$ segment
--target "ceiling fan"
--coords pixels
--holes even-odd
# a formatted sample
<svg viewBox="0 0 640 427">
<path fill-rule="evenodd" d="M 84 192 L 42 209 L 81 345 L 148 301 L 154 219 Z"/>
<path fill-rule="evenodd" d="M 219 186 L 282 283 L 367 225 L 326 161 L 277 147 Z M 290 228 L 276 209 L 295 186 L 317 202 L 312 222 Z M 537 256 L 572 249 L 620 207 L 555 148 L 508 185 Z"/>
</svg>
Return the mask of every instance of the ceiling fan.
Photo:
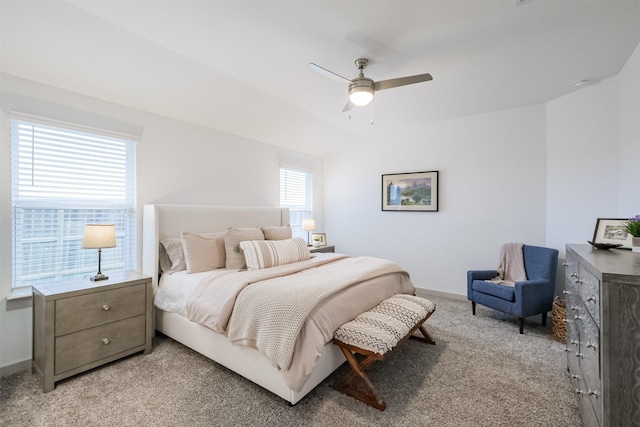
<svg viewBox="0 0 640 427">
<path fill-rule="evenodd" d="M 355 60 L 355 65 L 359 71 L 359 75 L 354 79 L 350 80 L 331 71 L 312 63 L 307 64 L 310 69 L 331 78 L 349 82 L 348 91 L 349 98 L 346 105 L 342 112 L 350 111 L 354 106 L 365 106 L 369 104 L 373 98 L 375 91 L 428 81 L 432 80 L 432 76 L 428 73 L 374 82 L 371 78 L 365 77 L 363 71 L 367 66 L 369 62 L 367 58 L 360 58 Z"/>
</svg>

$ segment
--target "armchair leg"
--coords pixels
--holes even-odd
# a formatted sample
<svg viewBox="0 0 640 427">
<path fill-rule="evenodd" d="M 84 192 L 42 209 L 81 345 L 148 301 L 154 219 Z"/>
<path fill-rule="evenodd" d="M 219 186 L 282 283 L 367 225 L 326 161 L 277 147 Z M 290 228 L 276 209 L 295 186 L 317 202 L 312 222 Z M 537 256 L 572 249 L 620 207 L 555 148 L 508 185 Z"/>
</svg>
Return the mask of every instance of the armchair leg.
<svg viewBox="0 0 640 427">
<path fill-rule="evenodd" d="M 471 302 L 472 306 L 472 315 L 476 316 L 476 302 L 474 301 Z"/>
<path fill-rule="evenodd" d="M 525 319 L 521 317 L 517 320 L 519 320 L 519 333 L 522 334 L 523 334 L 524 320 Z"/>
<path fill-rule="evenodd" d="M 548 313 L 547 312 L 543 312 L 542 315 L 542 326 L 546 326 L 547 316 Z"/>
</svg>

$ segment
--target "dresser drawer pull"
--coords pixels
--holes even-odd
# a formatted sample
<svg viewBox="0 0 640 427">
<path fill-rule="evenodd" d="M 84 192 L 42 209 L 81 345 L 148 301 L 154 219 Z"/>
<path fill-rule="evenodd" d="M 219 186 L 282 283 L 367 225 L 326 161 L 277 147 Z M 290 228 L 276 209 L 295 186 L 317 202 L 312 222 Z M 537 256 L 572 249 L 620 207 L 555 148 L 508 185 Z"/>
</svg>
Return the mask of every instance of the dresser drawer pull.
<svg viewBox="0 0 640 427">
<path fill-rule="evenodd" d="M 576 380 L 580 379 L 580 376 L 576 374 L 572 374 L 571 377 L 572 380 Z"/>
<path fill-rule="evenodd" d="M 574 320 L 579 321 L 583 320 L 582 319 L 582 317 L 580 316 L 574 316 Z"/>
<path fill-rule="evenodd" d="M 584 391 L 579 389 L 575 389 L 575 393 L 579 395 L 583 395 L 584 393 Z"/>
<path fill-rule="evenodd" d="M 577 273 L 572 273 L 571 272 L 570 277 L 575 278 L 579 277 L 578 276 Z"/>
<path fill-rule="evenodd" d="M 576 306 L 572 306 L 571 305 L 570 310 L 575 311 L 577 311 L 579 308 Z"/>
<path fill-rule="evenodd" d="M 587 341 L 586 347 L 595 350 L 597 349 L 597 347 L 594 343 L 588 342 Z"/>
<path fill-rule="evenodd" d="M 577 344 L 579 343 L 575 340 L 571 340 L 570 343 L 571 344 L 575 346 L 579 345 Z"/>
<path fill-rule="evenodd" d="M 562 266 L 566 267 L 570 265 L 570 264 L 565 261 L 563 263 L 562 261 Z"/>
<path fill-rule="evenodd" d="M 566 290 L 563 290 L 562 293 L 566 295 L 571 294 L 571 292 Z"/>
<path fill-rule="evenodd" d="M 108 311 L 110 308 L 111 307 L 107 304 L 104 304 L 102 307 L 102 308 L 104 311 Z"/>
<path fill-rule="evenodd" d="M 581 353 L 578 352 L 575 354 L 576 358 L 582 358 L 585 356 Z"/>
<path fill-rule="evenodd" d="M 599 395 L 597 391 L 595 390 L 588 389 L 588 394 L 593 397 L 598 398 Z"/>
<path fill-rule="evenodd" d="M 583 284 L 583 281 L 581 279 L 577 279 L 576 277 L 575 283 L 578 284 Z"/>
<path fill-rule="evenodd" d="M 103 344 L 108 345 L 110 342 L 111 341 L 107 338 L 103 338 L 102 340 Z"/>
<path fill-rule="evenodd" d="M 597 302 L 597 298 L 594 296 L 588 296 L 586 300 L 588 302 L 595 302 L 593 303 Z"/>
</svg>

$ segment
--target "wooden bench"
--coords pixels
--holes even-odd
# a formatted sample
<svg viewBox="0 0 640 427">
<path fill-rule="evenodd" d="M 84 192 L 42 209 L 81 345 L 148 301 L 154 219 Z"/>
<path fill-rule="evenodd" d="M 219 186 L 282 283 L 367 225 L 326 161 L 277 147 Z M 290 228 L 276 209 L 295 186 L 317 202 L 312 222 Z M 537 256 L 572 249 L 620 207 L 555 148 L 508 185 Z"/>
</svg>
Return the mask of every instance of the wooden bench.
<svg viewBox="0 0 640 427">
<path fill-rule="evenodd" d="M 338 328 L 334 335 L 333 343 L 340 347 L 352 370 L 344 378 L 334 383 L 333 388 L 383 411 L 385 410 L 386 404 L 365 373 L 365 369 L 375 361 L 384 359 L 385 355 L 409 337 L 431 344 L 436 344 L 422 324 L 435 312 L 435 304 L 426 299 L 407 294 L 398 294 L 383 301 L 377 306 Z M 422 337 L 412 335 L 417 329 L 422 333 Z M 357 361 L 356 354 L 364 356 L 361 362 Z"/>
</svg>

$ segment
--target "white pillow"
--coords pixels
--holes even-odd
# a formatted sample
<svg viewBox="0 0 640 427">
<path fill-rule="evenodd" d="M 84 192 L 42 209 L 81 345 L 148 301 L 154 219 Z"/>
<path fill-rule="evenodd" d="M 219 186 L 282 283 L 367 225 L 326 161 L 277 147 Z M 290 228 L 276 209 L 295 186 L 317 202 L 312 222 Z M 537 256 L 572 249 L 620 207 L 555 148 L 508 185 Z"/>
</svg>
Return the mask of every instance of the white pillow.
<svg viewBox="0 0 640 427">
<path fill-rule="evenodd" d="M 264 235 L 260 227 L 242 228 L 237 228 L 229 227 L 224 239 L 226 259 L 226 269 L 242 269 L 246 268 L 245 258 L 239 244 L 240 242 L 250 240 L 264 240 Z"/>
<path fill-rule="evenodd" d="M 163 239 L 160 243 L 159 258 L 160 268 L 163 274 L 170 274 L 187 269 L 181 238 L 175 237 L 177 238 L 171 238 Z"/>
<path fill-rule="evenodd" d="M 241 249 L 243 250 L 248 270 L 254 270 L 272 267 L 310 259 L 311 255 L 304 239 L 298 237 L 293 239 L 279 240 L 243 241 L 239 243 Z"/>
<path fill-rule="evenodd" d="M 224 238 L 227 232 L 200 234 L 188 232 L 182 232 L 181 237 L 184 253 L 187 272 L 192 273 L 203 272 L 225 267 L 225 253 Z"/>
</svg>

